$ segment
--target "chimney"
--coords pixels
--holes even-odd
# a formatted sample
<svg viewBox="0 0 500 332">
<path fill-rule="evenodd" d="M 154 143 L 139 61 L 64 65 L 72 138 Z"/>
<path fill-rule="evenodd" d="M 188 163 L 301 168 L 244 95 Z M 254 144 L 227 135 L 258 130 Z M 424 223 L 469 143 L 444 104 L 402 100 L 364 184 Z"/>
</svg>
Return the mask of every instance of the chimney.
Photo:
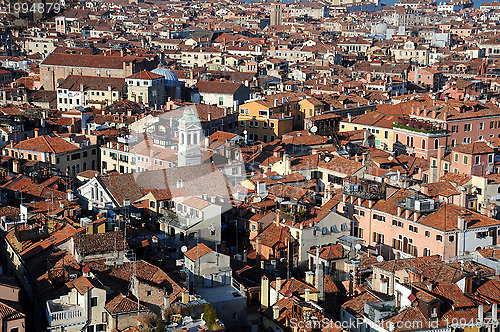
<svg viewBox="0 0 500 332">
<path fill-rule="evenodd" d="M 480 322 L 484 322 L 484 307 L 481 303 L 478 307 L 478 321 Z"/>
<path fill-rule="evenodd" d="M 261 257 L 261 239 L 262 238 L 258 237 L 256 239 L 256 258 L 257 262 L 260 261 Z"/>
<path fill-rule="evenodd" d="M 273 320 L 277 320 L 279 317 L 279 306 L 273 306 Z"/>
<path fill-rule="evenodd" d="M 467 208 L 467 190 L 466 188 L 462 188 L 461 190 L 460 197 L 460 206 L 464 208 Z"/>
<path fill-rule="evenodd" d="M 68 189 L 67 192 L 67 200 L 71 202 L 72 201 L 74 200 L 74 196 L 72 190 Z"/>
<path fill-rule="evenodd" d="M 261 308 L 264 309 L 268 307 L 269 305 L 269 279 L 265 276 L 264 275 L 261 279 Z"/>
<path fill-rule="evenodd" d="M 17 174 L 21 173 L 20 170 L 20 164 L 19 160 L 15 159 L 14 161 L 13 159 L 13 172 Z"/>
<path fill-rule="evenodd" d="M 306 283 L 311 284 L 309 285 L 314 285 L 314 273 L 311 271 L 307 271 L 305 274 L 305 279 Z"/>
<path fill-rule="evenodd" d="M 497 303 L 493 303 L 492 306 L 492 313 L 491 318 L 492 316 L 492 321 L 495 322 L 498 320 L 498 305 Z"/>
<path fill-rule="evenodd" d="M 305 289 L 305 302 L 309 302 L 311 300 L 310 297 L 310 289 Z"/>
<path fill-rule="evenodd" d="M 323 266 L 324 265 L 320 264 L 319 257 L 320 248 L 318 246 L 316 249 L 316 263 L 315 288 L 319 290 L 319 300 L 324 300 L 324 294 L 325 296 L 324 287 L 324 283 Z"/>
<path fill-rule="evenodd" d="M 288 175 L 290 172 L 291 165 L 291 161 L 290 157 L 286 154 L 284 154 L 283 157 L 283 166 L 284 168 L 283 175 Z"/>
<path fill-rule="evenodd" d="M 352 115 L 349 113 L 347 114 L 348 118 L 348 122 L 351 123 L 352 121 Z"/>
<path fill-rule="evenodd" d="M 444 156 L 445 151 L 445 147 L 443 146 L 438 146 L 437 157 L 437 173 L 438 179 L 437 178 L 438 183 L 441 177 L 442 169 L 442 163 Z"/>
<path fill-rule="evenodd" d="M 208 121 L 211 121 L 211 112 L 208 112 Z"/>
<path fill-rule="evenodd" d="M 282 284 L 282 279 L 280 277 L 276 277 L 276 291 L 278 294 L 281 290 Z"/>
<path fill-rule="evenodd" d="M 465 230 L 466 228 L 466 223 L 465 218 L 464 218 L 461 216 L 459 216 L 457 220 L 457 228 L 460 230 Z"/>
<path fill-rule="evenodd" d="M 186 304 L 189 303 L 189 290 L 188 292 L 187 290 L 183 292 L 182 295 L 182 303 Z"/>
<path fill-rule="evenodd" d="M 35 138 L 39 137 L 39 128 L 35 128 L 34 131 L 34 136 Z"/>
</svg>

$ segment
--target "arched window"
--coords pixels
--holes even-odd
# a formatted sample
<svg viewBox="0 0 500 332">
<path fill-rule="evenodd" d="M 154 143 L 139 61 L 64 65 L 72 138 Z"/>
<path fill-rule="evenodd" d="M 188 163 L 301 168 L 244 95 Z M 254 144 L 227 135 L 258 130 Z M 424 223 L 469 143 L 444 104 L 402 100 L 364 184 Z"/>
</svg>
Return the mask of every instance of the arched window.
<svg viewBox="0 0 500 332">
<path fill-rule="evenodd" d="M 438 149 L 439 145 L 439 139 L 435 139 L 434 144 L 434 149 Z"/>
<path fill-rule="evenodd" d="M 395 142 L 399 142 L 399 134 L 395 134 Z"/>
<path fill-rule="evenodd" d="M 424 151 L 426 148 L 426 143 L 425 139 L 422 139 L 421 146 L 421 147 Z"/>
<path fill-rule="evenodd" d="M 180 144 L 182 144 L 183 146 L 184 142 L 184 133 L 181 133 L 180 138 Z"/>
</svg>

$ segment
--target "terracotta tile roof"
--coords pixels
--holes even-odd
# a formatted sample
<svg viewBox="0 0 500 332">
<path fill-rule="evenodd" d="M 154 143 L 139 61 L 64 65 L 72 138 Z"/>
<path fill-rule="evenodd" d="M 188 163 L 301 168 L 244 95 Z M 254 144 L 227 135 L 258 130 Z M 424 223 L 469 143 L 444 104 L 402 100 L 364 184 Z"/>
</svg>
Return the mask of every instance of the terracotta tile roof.
<svg viewBox="0 0 500 332">
<path fill-rule="evenodd" d="M 319 162 L 318 166 L 325 169 L 332 170 L 336 172 L 344 174 L 347 176 L 351 176 L 362 168 L 362 163 L 351 160 L 341 157 L 334 156 L 328 161 L 325 159 Z"/>
<path fill-rule="evenodd" d="M 458 195 L 460 194 L 450 182 L 446 181 L 442 181 L 440 182 L 436 182 L 423 185 L 423 186 L 427 188 L 427 194 L 431 197 L 443 196 L 448 197 L 454 195 Z"/>
<path fill-rule="evenodd" d="M 372 264 L 372 266 L 388 272 L 393 273 L 396 271 L 402 270 L 406 268 L 417 268 L 415 267 L 422 268 L 428 266 L 435 265 L 442 262 L 438 255 L 431 256 L 427 256 L 419 257 L 404 259 L 391 260 L 378 263 Z"/>
<path fill-rule="evenodd" d="M 462 186 L 466 184 L 473 179 L 472 178 L 472 177 L 468 175 L 457 173 L 449 172 L 442 176 L 440 180 L 448 181 L 454 183 L 455 183 L 460 186 Z"/>
<path fill-rule="evenodd" d="M 328 143 L 330 140 L 329 138 L 324 136 L 311 134 L 306 130 L 297 131 L 288 133 L 282 135 L 282 141 L 284 144 L 301 145 L 307 146 L 312 145 L 319 145 Z"/>
<path fill-rule="evenodd" d="M 203 209 L 206 207 L 211 205 L 211 203 L 197 197 L 190 197 L 183 201 L 182 200 L 182 204 L 195 208 L 199 210 Z"/>
<path fill-rule="evenodd" d="M 476 292 L 476 295 L 480 296 L 480 297 L 488 299 L 495 302 L 500 303 L 500 281 L 499 278 L 491 280 L 487 280 L 483 285 L 479 286 Z"/>
<path fill-rule="evenodd" d="M 482 141 L 477 141 L 479 142 L 474 142 L 469 144 L 461 145 L 456 146 L 452 148 L 452 151 L 460 152 L 461 153 L 474 155 L 481 154 L 494 153 L 494 151 L 487 143 Z"/>
<path fill-rule="evenodd" d="M 263 230 L 251 240 L 256 241 L 257 237 L 261 239 L 261 244 L 267 247 L 276 249 L 285 247 L 287 242 L 287 238 L 291 235 L 288 229 L 284 227 L 273 222 L 268 227 Z"/>
<path fill-rule="evenodd" d="M 103 77 L 86 76 L 72 75 L 68 75 L 64 81 L 57 88 L 63 89 L 67 89 L 71 91 L 80 91 L 81 85 L 83 85 L 83 90 L 93 90 L 108 91 L 108 87 L 111 87 L 112 91 L 116 91 L 121 89 L 126 84 L 125 79 L 121 78 Z"/>
<path fill-rule="evenodd" d="M 70 288 L 75 287 L 80 294 L 85 294 L 90 290 L 94 288 L 98 288 L 99 286 L 97 280 L 83 276 L 80 276 L 80 277 L 74 280 L 67 283 L 67 286 Z"/>
<path fill-rule="evenodd" d="M 460 289 L 456 284 L 440 284 L 435 290 L 436 293 L 442 296 L 450 301 L 452 306 L 453 310 L 470 308 L 475 306 L 474 302 L 466 296 L 463 293 Z"/>
<path fill-rule="evenodd" d="M 200 258 L 213 251 L 213 250 L 203 243 L 201 243 L 187 251 L 184 255 L 193 261 L 195 261 Z"/>
<path fill-rule="evenodd" d="M 309 289 L 311 293 L 319 293 L 319 289 L 318 291 L 314 286 L 308 284 L 301 280 L 291 277 L 293 278 L 291 278 L 287 280 L 282 280 L 282 285 L 280 291 L 280 295 L 281 293 L 284 297 L 287 290 L 293 291 L 292 292 L 293 296 L 302 295 L 304 295 L 306 289 Z M 270 281 L 270 287 L 276 289 L 276 281 L 272 281 L 271 283 Z"/>
<path fill-rule="evenodd" d="M 94 234 L 79 234 L 74 237 L 75 243 L 75 250 L 79 253 L 85 255 L 103 253 L 115 251 L 122 251 L 128 248 L 128 244 L 126 242 L 122 231 L 118 229 L 118 231 Z"/>
<path fill-rule="evenodd" d="M 158 78 L 163 78 L 163 76 L 146 70 L 144 70 L 139 72 L 138 72 L 127 77 L 128 78 L 132 79 L 151 80 L 160 79 Z"/>
<path fill-rule="evenodd" d="M 137 303 L 137 300 L 129 298 L 129 297 L 120 293 L 114 298 L 105 305 L 105 309 L 111 314 L 116 314 L 129 313 L 139 311 L 146 311 L 150 310 L 145 306 Z"/>
<path fill-rule="evenodd" d="M 6 321 L 13 320 L 26 317 L 25 316 L 25 315 L 12 307 L 0 301 L 0 317 L 2 321 Z"/>
<path fill-rule="evenodd" d="M 235 94 L 238 89 L 244 85 L 237 83 L 230 82 L 210 81 L 198 81 L 194 87 L 194 88 L 198 89 L 199 92 L 206 93 L 229 94 Z"/>
<path fill-rule="evenodd" d="M 364 303 L 370 303 L 381 302 L 381 299 L 377 297 L 373 294 L 367 291 L 350 300 L 346 301 L 341 307 L 352 314 L 356 317 L 361 317 L 364 313 Z"/>
<path fill-rule="evenodd" d="M 321 247 L 319 257 L 326 260 L 340 259 L 344 257 L 344 250 L 342 245 L 340 244 L 336 244 L 334 245 L 330 245 L 325 247 Z M 317 249 L 312 249 L 307 252 L 314 255 L 316 255 L 316 253 Z"/>
<path fill-rule="evenodd" d="M 36 138 L 30 138 L 22 141 L 14 145 L 14 149 L 30 151 L 42 152 L 47 153 L 52 153 L 56 154 L 70 151 L 79 150 L 79 147 L 67 141 L 62 138 L 55 136 L 43 135 Z"/>
<path fill-rule="evenodd" d="M 410 307 L 405 309 L 397 315 L 390 318 L 383 322 L 383 325 L 386 329 L 397 332 L 402 331 L 408 331 L 416 329 L 414 326 L 419 326 L 428 327 L 429 323 L 421 311 L 419 307 Z M 409 322 L 413 324 L 397 324 L 400 322 Z M 394 328 L 390 329 L 392 325 Z"/>
<path fill-rule="evenodd" d="M 58 53 L 53 52 L 46 57 L 44 61 L 42 61 L 41 65 L 58 66 L 82 67 L 87 68 L 98 68 L 115 69 L 119 69 L 123 70 L 123 58 L 119 56 L 90 55 Z"/>
<path fill-rule="evenodd" d="M 111 287 L 124 293 L 128 292 L 131 278 L 134 272 L 134 264 L 130 262 L 126 262 L 122 265 L 112 266 L 106 264 L 104 260 L 99 261 L 93 261 L 87 262 L 87 264 L 103 283 Z M 183 289 L 165 272 L 160 268 L 152 264 L 139 259 L 136 263 L 136 276 L 140 282 L 145 282 L 164 290 L 170 297 L 174 301 Z"/>
</svg>

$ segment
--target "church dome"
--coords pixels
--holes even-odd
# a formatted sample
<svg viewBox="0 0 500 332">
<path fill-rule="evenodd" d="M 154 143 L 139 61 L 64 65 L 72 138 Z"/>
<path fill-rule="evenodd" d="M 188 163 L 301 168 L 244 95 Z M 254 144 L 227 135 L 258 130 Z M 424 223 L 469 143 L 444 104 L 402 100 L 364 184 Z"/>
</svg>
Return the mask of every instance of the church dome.
<svg viewBox="0 0 500 332">
<path fill-rule="evenodd" d="M 159 67 L 151 71 L 153 72 L 153 73 L 164 76 L 165 80 L 165 85 L 169 87 L 174 87 L 179 85 L 182 84 L 178 79 L 177 75 L 171 70 L 167 68 L 163 67 Z"/>
<path fill-rule="evenodd" d="M 385 35 L 386 32 L 388 28 L 388 25 L 385 23 L 380 23 L 376 25 L 373 30 L 374 30 L 374 33 L 377 34 Z"/>
</svg>

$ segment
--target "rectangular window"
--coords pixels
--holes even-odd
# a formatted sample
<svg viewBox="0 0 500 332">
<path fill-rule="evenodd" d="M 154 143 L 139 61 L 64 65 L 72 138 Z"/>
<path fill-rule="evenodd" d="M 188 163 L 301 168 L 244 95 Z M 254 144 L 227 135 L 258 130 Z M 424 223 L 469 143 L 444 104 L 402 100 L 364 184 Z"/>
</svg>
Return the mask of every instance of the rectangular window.
<svg viewBox="0 0 500 332">
<path fill-rule="evenodd" d="M 483 130 L 484 128 L 484 122 L 480 122 L 479 125 L 479 130 Z"/>
<path fill-rule="evenodd" d="M 454 161 L 457 162 L 458 162 L 459 158 L 459 157 L 458 153 L 455 153 L 454 156 Z"/>
<path fill-rule="evenodd" d="M 383 244 L 384 242 L 384 235 L 380 233 L 374 232 L 373 233 L 373 242 Z"/>
<path fill-rule="evenodd" d="M 403 228 L 403 222 L 398 220 L 393 219 L 392 221 L 392 225 L 398 227 Z"/>
<path fill-rule="evenodd" d="M 469 123 L 470 124 L 464 124 L 464 132 L 470 132 L 472 127 L 473 126 Z"/>
<path fill-rule="evenodd" d="M 436 235 L 436 241 L 441 242 L 443 241 L 443 239 L 442 235 Z"/>
<path fill-rule="evenodd" d="M 480 156 L 474 156 L 475 160 L 474 163 L 475 165 L 479 165 L 480 163 Z"/>
<path fill-rule="evenodd" d="M 458 130 L 458 125 L 452 125 L 451 131 L 453 132 L 451 133 L 456 133 Z"/>
<path fill-rule="evenodd" d="M 96 307 L 98 303 L 98 298 L 96 297 L 92 297 L 91 300 L 91 307 Z"/>
<path fill-rule="evenodd" d="M 385 216 L 377 215 L 378 214 L 373 214 L 373 219 L 378 220 L 384 222 L 385 222 Z"/>
<path fill-rule="evenodd" d="M 463 163 L 464 165 L 468 165 L 468 158 L 469 160 L 468 156 L 464 155 L 463 158 Z"/>
</svg>

